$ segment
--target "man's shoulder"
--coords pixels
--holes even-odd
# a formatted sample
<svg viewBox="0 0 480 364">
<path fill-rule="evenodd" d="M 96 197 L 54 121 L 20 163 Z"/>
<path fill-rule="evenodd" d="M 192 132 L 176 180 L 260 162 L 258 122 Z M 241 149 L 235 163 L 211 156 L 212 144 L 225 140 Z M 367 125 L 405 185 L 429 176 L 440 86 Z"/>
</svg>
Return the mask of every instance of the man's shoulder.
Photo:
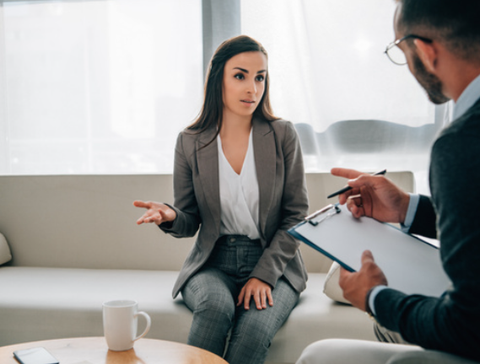
<svg viewBox="0 0 480 364">
<path fill-rule="evenodd" d="M 480 138 L 480 97 L 476 103 L 461 116 L 457 119 L 453 121 L 450 125 L 443 130 L 439 136 L 439 138 L 446 137 L 456 137 L 460 138 L 467 137 Z"/>
</svg>

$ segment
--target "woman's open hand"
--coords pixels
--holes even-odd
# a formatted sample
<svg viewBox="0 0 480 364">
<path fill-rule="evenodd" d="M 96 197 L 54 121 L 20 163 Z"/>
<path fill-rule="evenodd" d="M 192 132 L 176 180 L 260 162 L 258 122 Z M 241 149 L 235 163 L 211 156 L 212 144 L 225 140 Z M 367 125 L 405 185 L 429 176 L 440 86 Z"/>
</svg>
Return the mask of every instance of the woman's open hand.
<svg viewBox="0 0 480 364">
<path fill-rule="evenodd" d="M 165 222 L 174 221 L 176 217 L 176 212 L 165 204 L 156 202 L 146 202 L 137 200 L 133 202 L 134 206 L 147 209 L 147 211 L 137 221 L 138 226 L 143 223 L 154 223 L 158 225 Z"/>
</svg>

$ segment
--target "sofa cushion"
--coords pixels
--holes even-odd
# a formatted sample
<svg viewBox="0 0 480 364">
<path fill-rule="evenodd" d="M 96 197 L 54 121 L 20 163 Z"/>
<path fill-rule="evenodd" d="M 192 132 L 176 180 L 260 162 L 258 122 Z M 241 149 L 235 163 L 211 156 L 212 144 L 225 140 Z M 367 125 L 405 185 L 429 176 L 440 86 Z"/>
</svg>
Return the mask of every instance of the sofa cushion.
<svg viewBox="0 0 480 364">
<path fill-rule="evenodd" d="M 103 336 L 102 317 L 102 302 L 114 299 L 132 299 L 138 301 L 140 310 L 147 312 L 152 317 L 152 325 L 147 337 L 186 343 L 192 319 L 192 314 L 180 298 L 172 300 L 171 291 L 178 272 L 171 271 L 109 270 L 57 268 L 3 267 L 0 270 L 0 284 L 4 293 L 0 302 L 0 346 L 29 341 L 57 338 L 89 336 Z M 374 340 L 372 323 L 364 313 L 349 306 L 333 302 L 322 293 L 325 277 L 324 273 L 309 274 L 306 291 L 301 295 L 299 303 L 274 339 L 267 358 L 267 362 L 286 363 L 294 363 L 306 345 L 318 340 L 333 337 L 342 338 L 352 338 Z M 140 331 L 143 327 L 143 321 L 139 320 Z"/>
<path fill-rule="evenodd" d="M 138 301 L 140 310 L 146 311 L 152 317 L 152 326 L 147 337 L 176 341 L 185 342 L 188 335 L 192 317 L 191 313 L 181 300 L 173 300 L 170 293 L 178 273 L 169 271 L 109 270 L 16 267 L 1 267 L 0 272 L 0 285 L 2 289 L 2 298 L 0 304 L 0 346 L 21 342 L 57 338 L 89 336 L 103 336 L 102 303 L 108 300 L 121 299 L 130 299 Z M 144 321 L 139 320 L 139 326 Z"/>
<path fill-rule="evenodd" d="M 0 265 L 4 264 L 8 262 L 12 259 L 12 257 L 9 246 L 4 236 L 0 232 Z"/>
</svg>

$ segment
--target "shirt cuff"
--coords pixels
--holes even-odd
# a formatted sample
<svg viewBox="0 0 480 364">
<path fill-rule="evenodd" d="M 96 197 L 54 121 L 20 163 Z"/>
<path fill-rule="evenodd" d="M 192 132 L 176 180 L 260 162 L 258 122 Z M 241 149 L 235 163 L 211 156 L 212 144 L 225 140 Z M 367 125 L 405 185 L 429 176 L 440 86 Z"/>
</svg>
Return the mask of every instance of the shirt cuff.
<svg viewBox="0 0 480 364">
<path fill-rule="evenodd" d="M 408 232 L 413 223 L 414 218 L 417 210 L 420 198 L 420 194 L 413 194 L 409 193 L 410 197 L 410 199 L 405 220 L 401 225 L 401 230 L 404 232 Z"/>
<path fill-rule="evenodd" d="M 383 285 L 379 285 L 375 287 L 374 287 L 371 292 L 369 298 L 368 303 L 370 310 L 373 314 L 375 316 L 376 314 L 374 304 L 375 299 L 378 293 L 384 289 L 388 288 L 387 286 Z"/>
</svg>

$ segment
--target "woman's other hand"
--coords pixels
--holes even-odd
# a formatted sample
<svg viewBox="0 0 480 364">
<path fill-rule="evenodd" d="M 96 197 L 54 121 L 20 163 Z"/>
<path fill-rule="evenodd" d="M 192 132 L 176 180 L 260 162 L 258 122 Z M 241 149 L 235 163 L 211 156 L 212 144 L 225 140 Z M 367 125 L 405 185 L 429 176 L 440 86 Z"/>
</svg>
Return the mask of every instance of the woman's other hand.
<svg viewBox="0 0 480 364">
<path fill-rule="evenodd" d="M 140 225 L 144 223 L 155 223 L 157 226 L 165 222 L 174 221 L 176 217 L 176 212 L 165 204 L 156 202 L 146 202 L 136 200 L 138 201 L 134 201 L 133 205 L 139 208 L 144 208 L 148 210 L 137 220 L 137 224 Z"/>
<path fill-rule="evenodd" d="M 256 278 L 250 278 L 241 291 L 238 297 L 238 301 L 237 306 L 240 306 L 243 302 L 245 310 L 249 310 L 251 297 L 253 297 L 257 310 L 267 309 L 267 299 L 269 305 L 273 306 L 272 290 L 270 285 Z"/>
</svg>

